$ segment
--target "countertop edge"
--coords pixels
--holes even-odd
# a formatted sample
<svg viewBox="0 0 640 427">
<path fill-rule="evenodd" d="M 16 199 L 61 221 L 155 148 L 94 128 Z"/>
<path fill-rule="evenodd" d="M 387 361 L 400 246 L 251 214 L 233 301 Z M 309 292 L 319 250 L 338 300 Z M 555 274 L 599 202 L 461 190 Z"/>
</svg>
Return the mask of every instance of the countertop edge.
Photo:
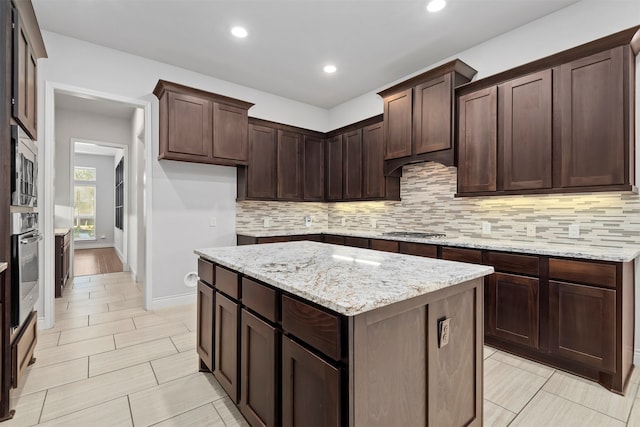
<svg viewBox="0 0 640 427">
<path fill-rule="evenodd" d="M 8 267 L 8 263 L 6 262 L 0 262 L 0 273 L 6 271 Z"/>
</svg>

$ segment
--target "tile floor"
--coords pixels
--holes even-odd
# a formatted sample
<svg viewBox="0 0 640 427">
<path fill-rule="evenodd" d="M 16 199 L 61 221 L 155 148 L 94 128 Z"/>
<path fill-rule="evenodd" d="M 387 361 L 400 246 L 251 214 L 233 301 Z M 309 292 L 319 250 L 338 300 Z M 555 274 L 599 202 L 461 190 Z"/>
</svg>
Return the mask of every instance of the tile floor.
<svg viewBox="0 0 640 427">
<path fill-rule="evenodd" d="M 196 317 L 195 306 L 185 306 L 148 312 L 142 309 L 142 293 L 126 272 L 78 278 L 56 302 L 56 325 L 52 329 L 40 331 L 36 353 L 37 363 L 28 368 L 21 386 L 11 394 L 16 417 L 1 426 L 212 426 L 216 427 L 247 426 L 245 421 L 210 374 L 199 373 L 195 342 Z M 640 426 L 640 398 L 637 394 L 640 382 L 640 373 L 634 375 L 625 397 L 610 393 L 595 383 L 486 347 L 485 352 L 484 426 L 528 426 L 561 427 Z"/>
</svg>

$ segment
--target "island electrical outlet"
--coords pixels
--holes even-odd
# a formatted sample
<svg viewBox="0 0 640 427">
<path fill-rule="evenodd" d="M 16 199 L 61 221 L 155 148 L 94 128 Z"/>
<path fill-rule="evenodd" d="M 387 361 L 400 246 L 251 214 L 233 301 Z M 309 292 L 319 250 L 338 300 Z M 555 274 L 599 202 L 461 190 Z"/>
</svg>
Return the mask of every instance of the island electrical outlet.
<svg viewBox="0 0 640 427">
<path fill-rule="evenodd" d="M 450 335 L 450 318 L 445 318 L 438 321 L 438 342 L 439 340 L 438 348 L 441 348 L 445 346 L 449 343 Z"/>
</svg>

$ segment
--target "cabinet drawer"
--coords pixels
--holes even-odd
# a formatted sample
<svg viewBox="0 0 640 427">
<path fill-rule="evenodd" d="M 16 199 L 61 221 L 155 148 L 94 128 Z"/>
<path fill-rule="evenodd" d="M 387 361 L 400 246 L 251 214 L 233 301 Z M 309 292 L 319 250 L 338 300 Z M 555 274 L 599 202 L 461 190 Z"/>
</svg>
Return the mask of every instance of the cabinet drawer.
<svg viewBox="0 0 640 427">
<path fill-rule="evenodd" d="M 325 235 L 324 238 L 324 242 L 329 244 L 344 245 L 345 243 L 345 238 L 344 236 L 330 235 Z"/>
<path fill-rule="evenodd" d="M 198 258 L 198 275 L 201 281 L 208 284 L 212 286 L 215 284 L 214 268 L 213 263 L 202 258 Z"/>
<path fill-rule="evenodd" d="M 291 236 L 271 236 L 269 237 L 262 237 L 258 238 L 258 244 L 273 243 L 287 242 L 291 241 Z"/>
<path fill-rule="evenodd" d="M 344 239 L 344 243 L 347 247 L 348 246 L 363 248 L 369 248 L 369 239 L 356 237 L 351 237 L 345 236 Z"/>
<path fill-rule="evenodd" d="M 615 289 L 617 276 L 616 271 L 616 265 L 593 262 L 580 261 L 557 259 L 549 259 L 549 278 L 554 279 L 563 280 L 575 282 L 603 286 Z"/>
<path fill-rule="evenodd" d="M 222 292 L 228 296 L 237 300 L 239 297 L 239 291 L 238 276 L 235 272 L 231 271 L 219 266 L 215 266 L 215 283 L 216 289 Z"/>
<path fill-rule="evenodd" d="M 497 252 L 488 252 L 487 257 L 486 264 L 493 266 L 496 271 L 507 272 L 535 276 L 539 276 L 539 258 L 535 256 L 531 256 Z"/>
<path fill-rule="evenodd" d="M 274 323 L 277 321 L 277 296 L 276 291 L 270 288 L 245 277 L 242 280 L 242 302 L 245 306 Z"/>
<path fill-rule="evenodd" d="M 286 296 L 282 296 L 282 326 L 283 330 L 292 334 L 335 360 L 339 360 L 341 356 L 341 337 L 340 318 L 302 302 Z"/>
<path fill-rule="evenodd" d="M 470 263 L 477 264 L 482 264 L 482 253 L 480 250 L 460 248 L 442 247 L 442 259 L 447 260 Z"/>
<path fill-rule="evenodd" d="M 33 311 L 27 319 L 22 330 L 19 335 L 12 344 L 12 387 L 18 387 L 19 384 L 25 369 L 31 362 L 37 341 L 37 312 Z"/>
<path fill-rule="evenodd" d="M 437 246 L 435 245 L 417 243 L 405 242 L 399 242 L 399 252 L 403 254 L 434 258 L 437 258 Z"/>
<path fill-rule="evenodd" d="M 399 249 L 399 242 L 395 241 L 375 239 L 371 239 L 371 249 L 389 252 L 398 253 Z"/>
</svg>

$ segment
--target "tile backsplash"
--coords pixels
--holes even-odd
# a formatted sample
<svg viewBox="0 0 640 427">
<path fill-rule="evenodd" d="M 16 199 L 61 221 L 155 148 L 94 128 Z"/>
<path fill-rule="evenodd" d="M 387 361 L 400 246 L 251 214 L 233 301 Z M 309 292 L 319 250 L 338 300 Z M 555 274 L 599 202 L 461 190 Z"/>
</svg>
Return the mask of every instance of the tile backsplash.
<svg viewBox="0 0 640 427">
<path fill-rule="evenodd" d="M 443 232 L 452 237 L 463 236 L 525 241 L 544 240 L 552 243 L 585 244 L 591 246 L 618 246 L 622 244 L 640 244 L 640 198 L 638 194 L 616 192 L 549 195 L 456 198 L 456 168 L 431 162 L 404 166 L 401 181 L 401 201 L 332 203 L 238 202 L 237 213 L 237 232 L 291 231 L 304 229 L 304 215 L 313 216 L 314 230 L 393 231 L 397 230 Z M 581 232 L 579 238 L 569 238 L 568 226 L 577 223 Z M 482 222 L 491 223 L 491 235 L 482 235 Z M 536 237 L 527 237 L 527 227 L 530 223 L 536 226 Z M 270 228 L 263 228 L 263 219 L 266 215 L 273 221 Z"/>
</svg>

